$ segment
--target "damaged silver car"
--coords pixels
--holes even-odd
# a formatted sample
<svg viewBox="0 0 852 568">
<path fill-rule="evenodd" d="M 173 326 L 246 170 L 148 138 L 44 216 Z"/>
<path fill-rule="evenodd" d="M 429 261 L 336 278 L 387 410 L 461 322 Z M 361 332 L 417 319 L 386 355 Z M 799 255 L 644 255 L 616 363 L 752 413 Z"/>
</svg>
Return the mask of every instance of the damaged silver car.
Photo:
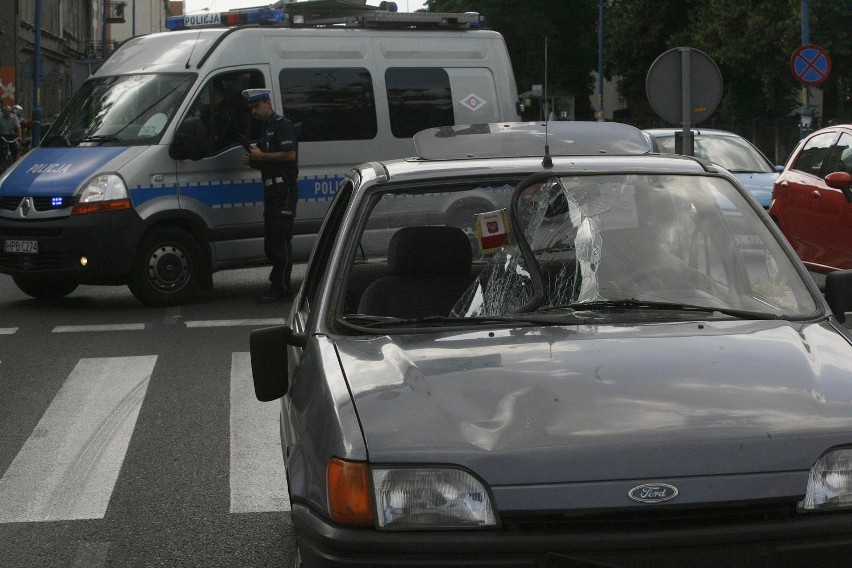
<svg viewBox="0 0 852 568">
<path fill-rule="evenodd" d="M 365 164 L 351 171 L 330 208 L 286 326 L 255 330 L 250 337 L 255 392 L 260 400 L 281 399 L 281 436 L 300 566 L 629 566 L 812 565 L 845 557 L 852 549 L 852 338 L 842 324 L 852 288 L 852 272 L 829 274 L 824 298 L 784 239 L 732 174 L 694 157 L 652 155 L 641 131 L 620 124 L 561 122 L 481 125 L 432 129 L 416 135 L 417 158 Z"/>
</svg>

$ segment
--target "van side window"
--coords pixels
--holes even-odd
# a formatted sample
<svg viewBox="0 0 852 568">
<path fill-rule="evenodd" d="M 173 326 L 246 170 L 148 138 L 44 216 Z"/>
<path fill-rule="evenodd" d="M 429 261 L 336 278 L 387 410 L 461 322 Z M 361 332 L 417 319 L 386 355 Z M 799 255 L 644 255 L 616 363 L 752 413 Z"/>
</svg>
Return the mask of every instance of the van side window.
<svg viewBox="0 0 852 568">
<path fill-rule="evenodd" d="M 206 155 L 214 155 L 226 149 L 241 144 L 241 134 L 250 140 L 257 139 L 261 124 L 253 120 L 242 95 L 243 90 L 253 88 L 263 88 L 265 84 L 263 74 L 257 70 L 245 70 L 220 74 L 211 78 L 200 91 L 187 116 L 199 118 L 205 129 L 210 146 Z"/>
<path fill-rule="evenodd" d="M 398 138 L 410 138 L 419 131 L 424 129 L 455 124 L 452 96 L 449 76 L 443 68 L 389 68 L 385 74 L 391 129 L 394 136 Z"/>
<path fill-rule="evenodd" d="M 308 142 L 374 139 L 378 133 L 373 84 L 369 71 L 364 68 L 302 68 L 298 69 L 282 69 L 279 79 L 283 104 L 283 114 L 293 122 L 297 129 L 300 142 Z"/>
</svg>

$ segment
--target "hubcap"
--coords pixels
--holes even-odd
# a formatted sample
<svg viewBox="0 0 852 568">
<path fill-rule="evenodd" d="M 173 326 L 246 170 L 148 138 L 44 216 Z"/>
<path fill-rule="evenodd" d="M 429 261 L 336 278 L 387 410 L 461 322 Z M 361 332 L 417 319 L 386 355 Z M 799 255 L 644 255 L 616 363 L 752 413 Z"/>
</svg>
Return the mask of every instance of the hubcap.
<svg viewBox="0 0 852 568">
<path fill-rule="evenodd" d="M 189 274 L 189 266 L 186 255 L 182 250 L 172 245 L 160 247 L 153 251 L 149 259 L 148 268 L 148 276 L 151 283 L 155 288 L 164 291 L 174 291 L 181 288 L 187 281 Z"/>
</svg>

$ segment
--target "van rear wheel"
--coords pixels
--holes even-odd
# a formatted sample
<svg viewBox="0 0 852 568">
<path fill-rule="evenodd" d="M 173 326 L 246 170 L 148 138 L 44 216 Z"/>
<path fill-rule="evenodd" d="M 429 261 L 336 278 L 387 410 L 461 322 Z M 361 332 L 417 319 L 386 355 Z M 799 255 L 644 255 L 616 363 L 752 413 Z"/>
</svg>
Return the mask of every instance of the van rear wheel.
<svg viewBox="0 0 852 568">
<path fill-rule="evenodd" d="M 157 306 L 165 306 L 182 304 L 192 299 L 197 293 L 200 287 L 204 270 L 203 253 L 200 245 L 190 234 L 181 229 L 171 227 L 155 228 L 144 237 L 139 247 L 131 269 L 128 285 L 133 295 L 146 304 Z"/>
<path fill-rule="evenodd" d="M 37 277 L 33 276 L 14 276 L 13 279 L 17 287 L 24 293 L 34 298 L 45 300 L 57 299 L 65 297 L 75 290 L 80 285 L 76 279 L 67 277 L 41 276 Z"/>
</svg>

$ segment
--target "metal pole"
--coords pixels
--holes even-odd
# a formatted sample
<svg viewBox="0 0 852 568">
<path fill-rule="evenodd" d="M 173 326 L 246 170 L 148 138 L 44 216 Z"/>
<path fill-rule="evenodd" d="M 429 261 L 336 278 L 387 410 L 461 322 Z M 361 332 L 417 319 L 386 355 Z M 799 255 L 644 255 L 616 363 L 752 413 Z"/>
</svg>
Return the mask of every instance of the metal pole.
<svg viewBox="0 0 852 568">
<path fill-rule="evenodd" d="M 605 12 L 604 0 L 599 0 L 599 19 L 598 42 L 598 80 L 599 104 L 597 113 L 597 121 L 605 121 L 604 112 L 604 24 L 604 10 Z"/>
<path fill-rule="evenodd" d="M 103 0 L 102 29 L 102 40 L 101 57 L 104 61 L 107 56 L 107 18 L 108 0 Z"/>
<path fill-rule="evenodd" d="M 809 86 L 802 84 L 802 104 L 800 126 L 800 138 L 804 138 L 813 131 L 813 114 L 809 98 Z M 809 13 L 808 0 L 801 0 L 802 21 L 801 24 L 802 45 L 806 45 L 810 43 L 809 36 Z"/>
<path fill-rule="evenodd" d="M 31 147 L 35 147 L 39 145 L 41 137 L 41 123 L 42 111 L 40 103 L 41 95 L 41 11 L 42 6 L 41 0 L 36 0 L 35 7 L 35 18 L 33 66 L 33 119 L 31 130 Z"/>
<path fill-rule="evenodd" d="M 692 106 L 691 97 L 691 48 L 679 48 L 681 55 L 681 78 L 682 100 L 682 121 L 683 155 L 694 156 L 694 147 L 691 129 Z"/>
</svg>

